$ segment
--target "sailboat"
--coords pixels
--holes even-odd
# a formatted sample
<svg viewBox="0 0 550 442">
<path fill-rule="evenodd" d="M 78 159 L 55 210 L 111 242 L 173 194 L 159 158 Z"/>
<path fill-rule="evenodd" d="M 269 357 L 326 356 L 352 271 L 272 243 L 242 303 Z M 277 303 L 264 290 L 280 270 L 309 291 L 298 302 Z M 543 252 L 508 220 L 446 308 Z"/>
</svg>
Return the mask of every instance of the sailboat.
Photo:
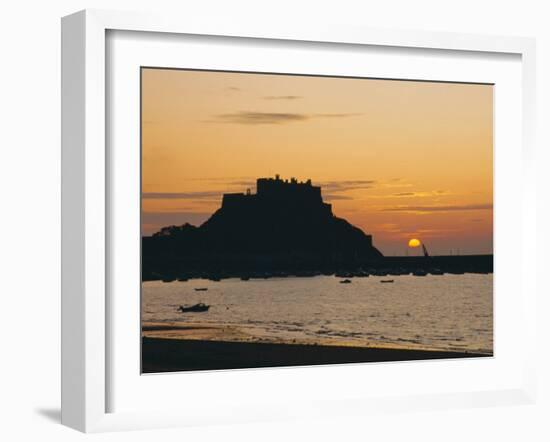
<svg viewBox="0 0 550 442">
<path fill-rule="evenodd" d="M 424 257 L 427 257 L 425 258 L 429 257 L 429 255 L 424 243 L 422 243 L 422 246 Z"/>
</svg>

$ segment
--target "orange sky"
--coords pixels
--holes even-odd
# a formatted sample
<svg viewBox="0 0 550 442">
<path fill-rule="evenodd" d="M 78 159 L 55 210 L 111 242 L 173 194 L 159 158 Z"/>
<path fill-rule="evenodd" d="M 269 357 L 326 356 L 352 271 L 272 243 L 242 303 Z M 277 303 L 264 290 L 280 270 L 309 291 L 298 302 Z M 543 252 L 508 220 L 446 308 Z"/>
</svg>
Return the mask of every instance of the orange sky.
<svg viewBox="0 0 550 442">
<path fill-rule="evenodd" d="M 405 255 L 408 239 L 416 237 L 423 241 L 432 254 L 469 253 L 492 253 L 493 86 L 480 85 L 193 71 L 152 69 L 142 69 L 142 231 L 147 236 L 163 226 L 188 222 L 199 226 L 220 206 L 222 192 L 255 191 L 255 178 L 279 175 L 283 178 L 312 179 L 313 184 L 322 186 L 324 199 L 333 204 L 333 212 L 373 235 L 374 244 L 386 255 Z M 415 248 L 407 253 L 419 254 Z"/>
</svg>

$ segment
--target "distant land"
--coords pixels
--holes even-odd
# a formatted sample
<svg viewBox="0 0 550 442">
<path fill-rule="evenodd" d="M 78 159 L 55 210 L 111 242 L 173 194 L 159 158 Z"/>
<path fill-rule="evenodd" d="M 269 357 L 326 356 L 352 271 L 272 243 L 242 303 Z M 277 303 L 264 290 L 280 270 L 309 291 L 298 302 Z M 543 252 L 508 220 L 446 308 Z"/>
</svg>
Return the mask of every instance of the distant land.
<svg viewBox="0 0 550 442">
<path fill-rule="evenodd" d="M 256 193 L 224 193 L 221 207 L 205 222 L 198 227 L 190 224 L 164 227 L 152 236 L 142 238 L 142 280 L 169 280 L 202 277 L 213 279 L 228 277 L 239 277 L 246 279 L 253 277 L 290 276 L 314 276 L 320 274 L 336 274 L 343 277 L 416 273 L 419 277 L 429 273 L 440 274 L 444 272 L 455 273 L 473 272 L 488 273 L 493 269 L 492 255 L 429 257 L 385 257 L 373 244 L 372 236 L 333 214 L 331 205 L 323 201 L 321 188 L 312 184 L 311 180 L 301 182 L 293 178 L 284 181 L 278 175 L 274 178 L 257 178 Z"/>
</svg>

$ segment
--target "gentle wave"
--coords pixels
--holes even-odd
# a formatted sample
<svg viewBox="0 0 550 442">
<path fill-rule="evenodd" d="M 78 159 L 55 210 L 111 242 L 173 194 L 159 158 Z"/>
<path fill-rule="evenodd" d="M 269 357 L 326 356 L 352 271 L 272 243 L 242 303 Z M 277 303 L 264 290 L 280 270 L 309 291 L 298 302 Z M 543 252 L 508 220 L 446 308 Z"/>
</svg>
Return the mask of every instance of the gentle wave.
<svg viewBox="0 0 550 442">
<path fill-rule="evenodd" d="M 332 276 L 321 276 L 309 278 L 288 278 L 244 281 L 233 279 L 219 281 L 195 280 L 167 283 L 156 281 L 142 283 L 142 320 L 148 322 L 187 322 L 210 324 L 225 324 L 241 328 L 257 340 L 323 343 L 330 338 L 331 342 L 365 346 L 388 345 L 439 350 L 453 350 L 460 349 L 474 352 L 493 353 L 493 275 L 465 274 L 421 277 L 407 276 L 394 276 L 395 284 L 380 284 L 380 277 L 354 278 L 351 284 L 339 284 L 340 279 Z M 183 314 L 176 311 L 179 305 L 193 304 L 203 302 L 211 306 L 208 312 Z M 207 291 L 195 292 L 198 287 L 207 288 Z"/>
</svg>

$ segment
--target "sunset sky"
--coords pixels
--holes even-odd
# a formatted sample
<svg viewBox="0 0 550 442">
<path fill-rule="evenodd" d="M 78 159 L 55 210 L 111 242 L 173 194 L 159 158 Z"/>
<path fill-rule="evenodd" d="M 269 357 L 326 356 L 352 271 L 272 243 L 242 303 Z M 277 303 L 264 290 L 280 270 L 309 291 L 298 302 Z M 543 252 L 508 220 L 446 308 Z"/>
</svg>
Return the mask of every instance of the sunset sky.
<svg viewBox="0 0 550 442">
<path fill-rule="evenodd" d="M 224 192 L 244 192 L 248 187 L 255 193 L 255 178 L 279 175 L 283 178 L 311 179 L 314 185 L 321 185 L 324 201 L 332 203 L 334 214 L 347 220 L 373 236 L 374 245 L 386 255 L 418 254 L 420 249 L 407 249 L 410 238 L 419 238 L 432 254 L 460 254 L 492 253 L 493 189 L 493 86 L 483 85 L 194 71 L 142 69 L 142 232 L 147 236 L 168 225 L 201 224 L 219 207 Z"/>
</svg>

